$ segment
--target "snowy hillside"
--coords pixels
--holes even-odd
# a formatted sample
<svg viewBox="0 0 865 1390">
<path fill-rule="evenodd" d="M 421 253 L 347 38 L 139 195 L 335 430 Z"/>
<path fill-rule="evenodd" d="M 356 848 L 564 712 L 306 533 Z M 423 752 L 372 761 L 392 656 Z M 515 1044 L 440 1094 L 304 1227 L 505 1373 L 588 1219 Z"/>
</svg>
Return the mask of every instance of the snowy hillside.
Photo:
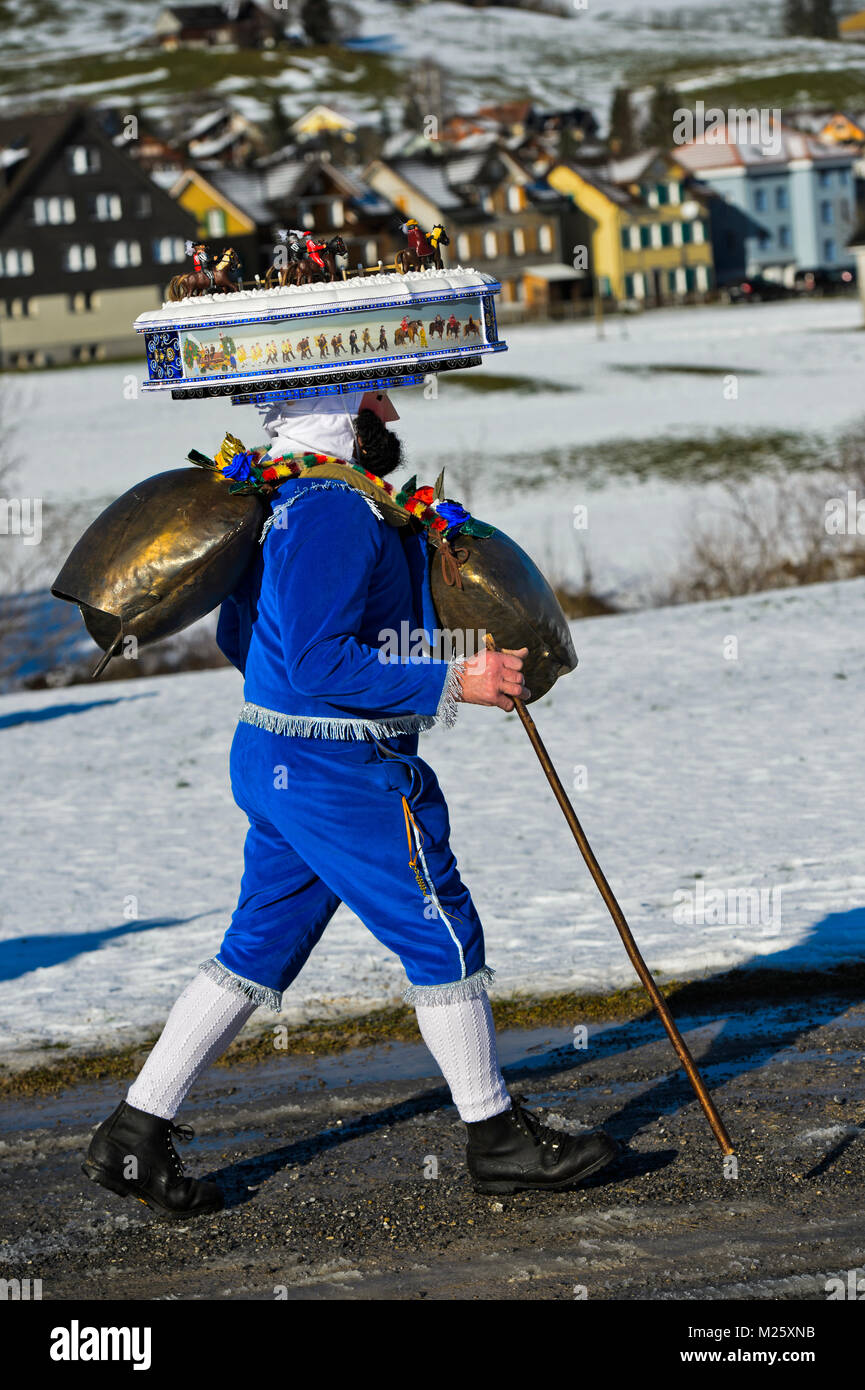
<svg viewBox="0 0 865 1390">
<path fill-rule="evenodd" d="M 794 967 L 862 957 L 865 883 L 861 852 L 865 772 L 859 752 L 865 581 L 580 623 L 574 630 L 581 666 L 533 710 L 566 785 L 588 783 L 573 793 L 577 810 L 653 970 L 683 976 L 748 962 Z M 65 1041 L 78 1049 L 152 1033 L 199 961 L 216 949 L 235 901 L 245 821 L 227 791 L 227 751 L 242 691 L 235 671 L 217 671 L 122 684 L 6 696 L 0 699 L 0 774 L 3 786 L 27 791 L 5 822 L 0 888 L 0 1053 L 8 1062 L 13 1049 Z M 515 716 L 466 707 L 452 733 L 427 735 L 423 752 L 438 770 L 451 805 L 455 851 L 484 918 L 498 994 L 606 988 L 632 981 L 632 971 Z M 285 1001 L 289 1021 L 370 1008 L 400 997 L 402 969 L 343 908 Z M 765 891 L 751 921 L 728 906 L 748 887 Z M 729 907 L 691 921 L 700 891 Z"/>
<path fill-rule="evenodd" d="M 802 74 L 829 73 L 850 92 L 865 73 L 865 54 L 854 45 L 780 38 L 780 3 L 755 5 L 748 0 L 719 0 L 711 6 L 670 0 L 593 0 L 582 9 L 565 5 L 563 17 L 504 8 L 478 9 L 436 0 L 412 7 L 389 0 L 351 0 L 361 22 L 357 49 L 267 52 L 226 64 L 227 49 L 196 55 L 166 53 L 150 43 L 157 9 L 149 0 L 130 0 L 122 6 L 87 0 L 37 10 L 31 0 L 4 0 L 4 55 L 0 59 L 0 106 L 13 107 L 22 91 L 38 98 L 48 82 L 57 98 L 130 102 L 156 114 L 195 86 L 208 87 L 215 98 L 227 96 L 250 117 L 267 118 L 272 97 L 278 93 L 288 115 L 297 115 L 315 101 L 341 99 L 358 112 L 373 113 L 391 102 L 395 115 L 404 99 L 398 83 L 409 68 L 434 57 L 446 75 L 449 100 L 460 109 L 475 109 L 479 102 L 529 96 L 541 106 L 587 103 L 605 120 L 613 87 L 624 81 L 639 91 L 662 78 L 710 90 L 758 80 L 791 78 L 786 101 L 808 90 Z"/>
</svg>

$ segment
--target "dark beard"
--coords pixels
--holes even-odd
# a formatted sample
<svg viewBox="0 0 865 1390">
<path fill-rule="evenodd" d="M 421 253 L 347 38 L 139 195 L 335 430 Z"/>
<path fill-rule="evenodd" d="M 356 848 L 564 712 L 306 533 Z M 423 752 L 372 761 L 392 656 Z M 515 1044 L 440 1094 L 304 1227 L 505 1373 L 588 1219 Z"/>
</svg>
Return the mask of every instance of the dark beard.
<svg viewBox="0 0 865 1390">
<path fill-rule="evenodd" d="M 394 435 L 372 410 L 366 409 L 359 412 L 355 422 L 358 444 L 358 460 L 369 471 L 383 478 L 397 469 L 402 464 L 402 443 L 398 436 Z"/>
</svg>

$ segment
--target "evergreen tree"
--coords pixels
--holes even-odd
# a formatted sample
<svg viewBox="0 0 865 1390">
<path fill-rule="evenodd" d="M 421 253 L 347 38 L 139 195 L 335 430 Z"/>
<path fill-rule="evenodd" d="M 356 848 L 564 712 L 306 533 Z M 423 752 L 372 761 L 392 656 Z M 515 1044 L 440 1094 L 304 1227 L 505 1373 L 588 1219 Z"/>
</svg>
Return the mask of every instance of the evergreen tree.
<svg viewBox="0 0 865 1390">
<path fill-rule="evenodd" d="M 336 27 L 329 0 L 304 0 L 300 13 L 300 19 L 305 34 L 310 43 L 317 45 L 328 45 L 336 40 Z"/>
<path fill-rule="evenodd" d="M 782 13 L 783 35 L 792 37 L 806 35 L 810 32 L 809 0 L 785 0 Z"/>
<path fill-rule="evenodd" d="M 611 105 L 609 124 L 609 144 L 611 153 L 616 157 L 626 157 L 635 151 L 636 145 L 636 138 L 630 89 L 620 87 L 615 90 Z"/>
<path fill-rule="evenodd" d="M 280 98 L 277 94 L 273 94 L 270 101 L 270 132 L 272 148 L 279 149 L 291 143 L 291 122 L 283 110 Z"/>
<path fill-rule="evenodd" d="M 649 147 L 656 146 L 662 149 L 668 148 L 672 145 L 677 111 L 681 109 L 681 100 L 676 92 L 672 90 L 662 82 L 653 90 L 647 119 L 642 134 L 642 145 Z"/>
<path fill-rule="evenodd" d="M 835 13 L 833 0 L 811 0 L 810 7 L 810 34 L 815 37 L 826 39 L 838 39 L 838 21 Z"/>
</svg>

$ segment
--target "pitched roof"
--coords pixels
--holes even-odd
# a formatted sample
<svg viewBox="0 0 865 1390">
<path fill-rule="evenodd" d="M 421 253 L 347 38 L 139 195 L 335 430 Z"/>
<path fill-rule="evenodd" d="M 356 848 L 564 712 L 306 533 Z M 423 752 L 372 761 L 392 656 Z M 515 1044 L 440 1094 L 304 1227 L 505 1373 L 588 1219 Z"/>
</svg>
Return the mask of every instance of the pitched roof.
<svg viewBox="0 0 865 1390">
<path fill-rule="evenodd" d="M 11 151 L 27 149 L 28 158 L 14 159 L 7 166 L 6 185 L 0 192 L 0 218 L 15 203 L 55 149 L 60 146 L 68 133 L 81 117 L 81 109 L 70 108 L 63 112 L 41 113 L 27 113 L 11 117 L 0 117 L 0 149 Z"/>
<path fill-rule="evenodd" d="M 742 138 L 729 134 L 728 130 L 710 131 L 694 141 L 676 148 L 672 153 L 677 162 L 691 172 L 725 168 L 739 168 L 754 170 L 762 167 L 784 165 L 794 160 L 808 160 L 816 163 L 837 160 L 840 154 L 849 152 L 851 159 L 858 155 L 857 147 L 840 145 L 826 146 L 810 134 L 783 125 L 772 129 L 772 140 L 764 141 L 759 131 L 756 139 Z"/>
</svg>

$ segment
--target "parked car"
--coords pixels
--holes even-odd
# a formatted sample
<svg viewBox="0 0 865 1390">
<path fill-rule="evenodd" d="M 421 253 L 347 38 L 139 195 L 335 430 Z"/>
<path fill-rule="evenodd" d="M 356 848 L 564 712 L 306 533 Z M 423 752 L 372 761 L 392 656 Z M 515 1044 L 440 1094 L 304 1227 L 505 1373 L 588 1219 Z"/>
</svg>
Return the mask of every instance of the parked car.
<svg viewBox="0 0 865 1390">
<path fill-rule="evenodd" d="M 804 295 L 833 295 L 851 290 L 856 286 L 856 268 L 846 267 L 845 268 L 801 270 L 797 271 L 794 278 L 794 285 L 797 292 Z"/>
<path fill-rule="evenodd" d="M 727 287 L 727 300 L 732 303 L 752 303 L 789 298 L 797 292 L 781 282 L 757 275 Z"/>
</svg>

